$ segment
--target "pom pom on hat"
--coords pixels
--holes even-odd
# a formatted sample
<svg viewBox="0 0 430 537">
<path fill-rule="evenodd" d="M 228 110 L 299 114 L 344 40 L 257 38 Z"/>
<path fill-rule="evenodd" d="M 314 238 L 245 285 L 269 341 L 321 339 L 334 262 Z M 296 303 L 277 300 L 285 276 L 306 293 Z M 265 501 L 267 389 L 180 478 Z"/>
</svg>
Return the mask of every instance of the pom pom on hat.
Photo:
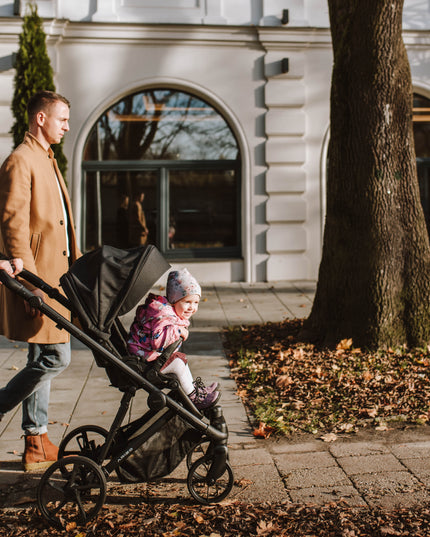
<svg viewBox="0 0 430 537">
<path fill-rule="evenodd" d="M 166 296 L 168 301 L 172 304 L 174 304 L 187 296 L 193 295 L 197 295 L 201 296 L 201 288 L 197 281 L 186 268 L 183 269 L 171 271 L 168 276 L 166 288 Z"/>
</svg>

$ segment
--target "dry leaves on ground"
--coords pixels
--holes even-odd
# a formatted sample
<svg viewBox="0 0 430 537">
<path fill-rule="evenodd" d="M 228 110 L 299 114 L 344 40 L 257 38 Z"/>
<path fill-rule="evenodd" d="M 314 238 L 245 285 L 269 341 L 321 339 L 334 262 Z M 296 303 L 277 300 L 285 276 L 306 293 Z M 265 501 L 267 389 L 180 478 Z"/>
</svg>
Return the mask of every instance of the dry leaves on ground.
<svg viewBox="0 0 430 537">
<path fill-rule="evenodd" d="M 308 506 L 286 503 L 243 503 L 236 501 L 228 501 L 218 505 L 204 506 L 169 504 L 145 504 L 129 507 L 125 510 L 117 507 L 105 507 L 95 521 L 91 521 L 84 528 L 72 525 L 63 531 L 48 527 L 34 509 L 3 512 L 0 528 L 0 536 L 15 537 L 69 536 L 78 537 L 126 537 L 136 535 L 148 537 L 287 537 L 362 537 L 405 536 L 423 537 L 430 534 L 430 510 L 427 506 L 417 509 L 382 511 L 378 509 L 362 508 L 352 508 L 342 503 L 338 504 L 333 503 L 322 507 Z"/>
<path fill-rule="evenodd" d="M 319 348 L 311 344 L 301 342 L 298 336 L 304 321 L 295 319 L 281 322 L 239 327 L 225 331 L 225 345 L 229 358 L 232 375 L 238 385 L 238 393 L 248 408 L 255 423 L 255 435 L 265 437 L 273 433 L 286 435 L 301 431 L 315 433 L 339 433 L 352 432 L 361 427 L 372 426 L 382 431 L 395 422 L 422 424 L 428 421 L 430 394 L 430 353 L 428 349 L 401 349 L 382 352 L 367 352 L 354 348 L 350 339 L 339 342 L 337 348 L 332 350 Z"/>
</svg>

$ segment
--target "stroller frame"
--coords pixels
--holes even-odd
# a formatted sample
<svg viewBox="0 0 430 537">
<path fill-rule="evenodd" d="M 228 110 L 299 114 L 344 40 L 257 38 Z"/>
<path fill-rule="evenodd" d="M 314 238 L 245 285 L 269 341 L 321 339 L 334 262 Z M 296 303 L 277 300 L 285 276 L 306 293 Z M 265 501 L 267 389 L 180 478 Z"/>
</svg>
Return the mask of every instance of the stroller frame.
<svg viewBox="0 0 430 537">
<path fill-rule="evenodd" d="M 192 429 L 200 434 L 193 437 L 186 458 L 188 468 L 187 485 L 190 493 L 197 502 L 206 504 L 219 502 L 227 496 L 232 489 L 234 478 L 228 459 L 228 432 L 221 406 L 217 405 L 201 412 L 197 409 L 176 380 L 160 373 L 160 368 L 179 345 L 180 340 L 169 346 L 155 362 L 145 366 L 130 357 L 120 357 L 111 342 L 101 338 L 97 341 L 64 317 L 4 271 L 0 271 L 0 281 L 10 290 L 28 302 L 32 308 L 38 310 L 55 322 L 59 329 L 64 329 L 92 351 L 98 366 L 104 367 L 113 385 L 123 392 L 119 408 L 108 431 L 96 425 L 86 425 L 78 427 L 66 435 L 60 444 L 58 458 L 44 473 L 39 483 L 37 494 L 38 507 L 43 517 L 51 524 L 58 527 L 74 522 L 81 525 L 96 517 L 103 505 L 106 497 L 108 477 L 114 470 L 122 483 L 146 482 L 126 463 L 129 457 L 177 416 Z M 36 275 L 24 269 L 19 277 L 36 287 L 74 314 L 74 309 L 69 299 Z M 147 404 L 149 409 L 143 416 L 123 425 L 125 419 L 136 392 L 141 389 L 148 393 Z M 119 320 L 113 323 L 113 331 L 120 332 L 124 330 Z"/>
</svg>

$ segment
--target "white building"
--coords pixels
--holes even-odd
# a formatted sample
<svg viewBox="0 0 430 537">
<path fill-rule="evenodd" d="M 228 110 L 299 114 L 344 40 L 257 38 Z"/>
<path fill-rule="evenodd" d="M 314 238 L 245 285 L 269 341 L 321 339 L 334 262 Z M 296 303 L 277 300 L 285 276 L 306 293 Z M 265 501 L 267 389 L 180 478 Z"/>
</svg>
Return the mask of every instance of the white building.
<svg viewBox="0 0 430 537">
<path fill-rule="evenodd" d="M 67 177 L 82 249 L 88 249 L 102 242 L 126 247 L 124 236 L 117 223 L 117 210 L 123 195 L 130 197 L 143 190 L 150 241 L 158 246 L 174 265 L 187 265 L 200 281 L 265 281 L 316 278 L 321 254 L 325 198 L 325 160 L 329 128 L 329 99 L 332 59 L 327 3 L 323 0 L 37 0 L 38 12 L 43 19 L 57 90 L 72 102 L 70 129 L 63 148 L 70 164 Z M 0 157 L 3 161 L 13 146 L 9 133 L 13 120 L 10 107 L 13 90 L 13 54 L 17 51 L 26 1 L 0 0 Z M 410 58 L 415 92 L 424 98 L 417 105 L 424 109 L 430 104 L 430 7 L 426 0 L 405 0 L 404 36 Z M 421 152 L 423 191 L 425 197 L 428 144 L 426 139 Z M 427 135 L 425 111 L 417 124 L 423 139 Z"/>
</svg>

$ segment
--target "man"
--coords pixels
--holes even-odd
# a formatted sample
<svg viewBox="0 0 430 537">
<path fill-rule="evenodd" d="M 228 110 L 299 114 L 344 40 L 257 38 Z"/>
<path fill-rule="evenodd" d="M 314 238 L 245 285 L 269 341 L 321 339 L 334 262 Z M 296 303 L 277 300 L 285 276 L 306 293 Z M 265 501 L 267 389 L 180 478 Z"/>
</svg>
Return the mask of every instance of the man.
<svg viewBox="0 0 430 537">
<path fill-rule="evenodd" d="M 139 246 L 143 246 L 147 243 L 148 235 L 148 231 L 145 214 L 143 208 L 143 203 L 145 195 L 143 192 L 137 192 L 134 196 L 130 206 L 129 225 L 129 242 L 131 247 Z"/>
<path fill-rule="evenodd" d="M 59 94 L 42 90 L 33 96 L 28 104 L 29 129 L 22 142 L 5 161 L 0 170 L 0 251 L 12 258 L 21 258 L 26 269 L 36 274 L 53 287 L 58 287 L 60 277 L 68 270 L 69 266 L 80 254 L 77 247 L 70 201 L 65 184 L 53 155 L 51 144 L 58 144 L 69 129 L 69 102 Z M 3 286 L 0 286 L 0 333 L 13 340 L 29 342 L 27 364 L 0 392 L 0 417 L 22 402 L 22 426 L 25 437 L 23 463 L 26 471 L 46 467 L 57 459 L 58 449 L 47 437 L 48 411 L 51 379 L 65 369 L 70 361 L 70 338 L 68 332 L 58 329 L 55 323 Z M 33 292 L 69 320 L 70 314 L 67 309 L 45 296 L 41 290 L 23 282 Z"/>
</svg>

